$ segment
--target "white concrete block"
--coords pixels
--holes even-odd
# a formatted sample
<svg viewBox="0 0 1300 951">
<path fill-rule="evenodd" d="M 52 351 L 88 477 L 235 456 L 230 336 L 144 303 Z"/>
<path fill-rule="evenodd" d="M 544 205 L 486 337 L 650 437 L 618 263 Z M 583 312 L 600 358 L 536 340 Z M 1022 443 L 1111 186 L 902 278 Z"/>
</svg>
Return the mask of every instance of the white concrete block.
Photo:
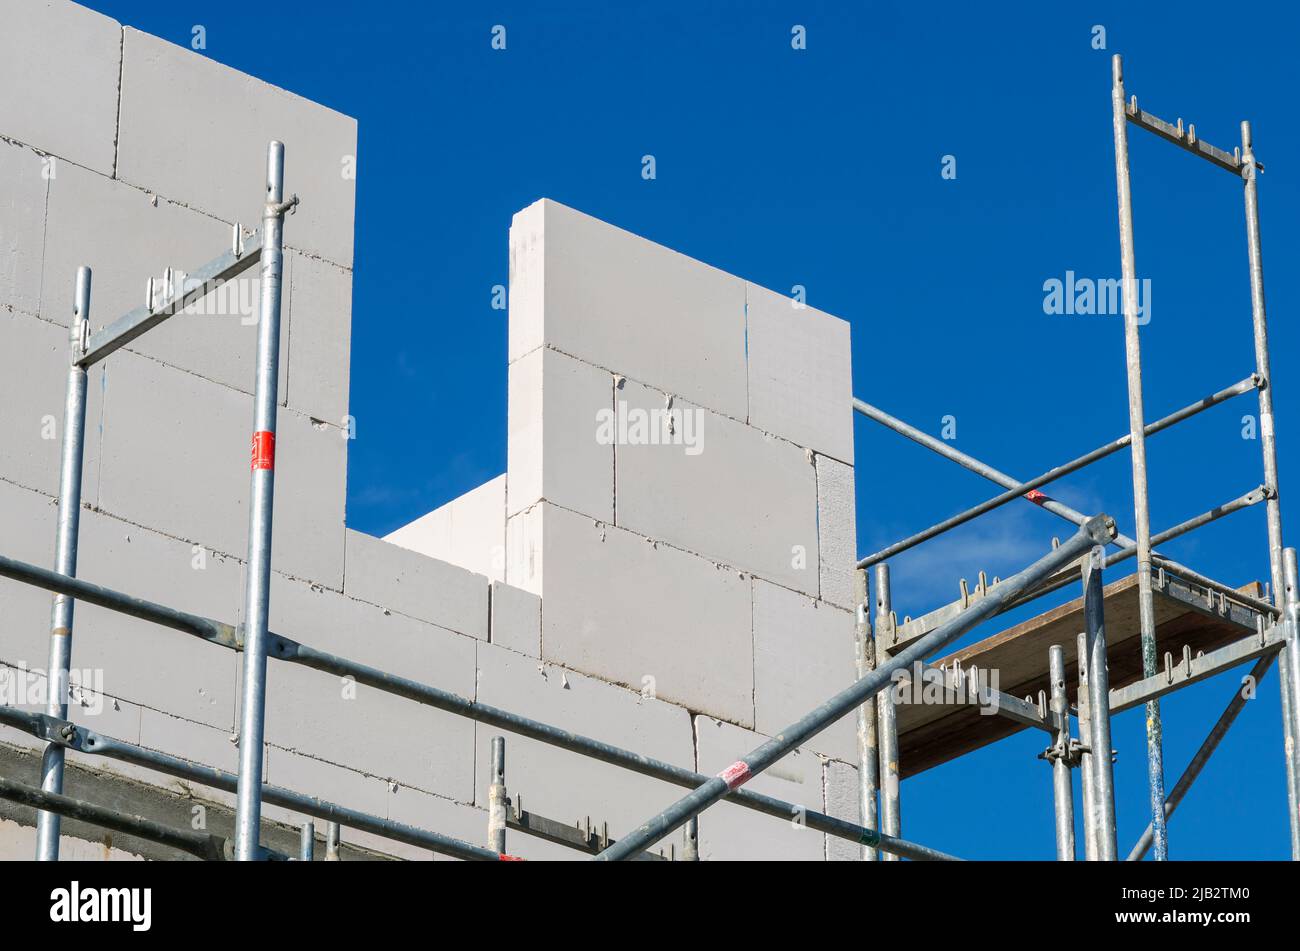
<svg viewBox="0 0 1300 951">
<path fill-rule="evenodd" d="M 76 269 L 83 264 L 92 268 L 91 329 L 100 329 L 146 302 L 148 278 L 155 278 L 160 289 L 166 268 L 187 273 L 230 250 L 231 227 L 202 213 L 80 168 L 65 168 L 50 184 L 48 231 L 42 293 L 42 317 L 67 326 L 72 312 Z M 256 266 L 133 342 L 128 349 L 249 394 L 253 392 L 260 282 Z M 286 254 L 282 298 L 281 353 L 278 394 L 282 405 L 287 391 L 295 268 L 301 257 Z"/>
<path fill-rule="evenodd" d="M 59 858 L 61 862 L 96 861 L 144 861 L 142 856 L 113 847 L 107 843 L 111 840 L 111 833 L 105 832 L 103 840 L 91 841 L 66 835 L 60 835 Z M 30 862 L 35 854 L 36 840 L 36 830 L 34 826 L 21 825 L 8 819 L 0 819 L 0 861 Z"/>
<path fill-rule="evenodd" d="M 267 696 L 267 739 L 279 747 L 463 801 L 472 800 L 473 733 L 470 721 L 321 672 L 282 662 L 270 663 Z M 271 627 L 275 632 L 329 652 L 469 697 L 474 693 L 474 639 L 298 581 L 273 575 L 271 597 Z"/>
<path fill-rule="evenodd" d="M 857 769 L 845 763 L 829 760 L 825 764 L 826 813 L 832 817 L 861 824 L 861 803 Z M 831 861 L 860 861 L 862 857 L 862 847 L 843 838 L 827 835 L 826 839 L 827 859 Z"/>
<path fill-rule="evenodd" d="M 616 449 L 617 525 L 815 595 L 818 587 L 815 470 L 803 449 L 681 400 L 672 402 L 675 432 L 663 432 L 667 424 L 650 422 L 656 442 L 647 444 L 633 422 L 665 409 L 666 399 L 663 393 L 629 381 L 617 393 L 629 421 Z"/>
<path fill-rule="evenodd" d="M 850 325 L 845 321 L 809 307 L 796 307 L 792 298 L 747 283 L 749 424 L 850 464 L 853 460 L 853 427 Z"/>
<path fill-rule="evenodd" d="M 44 589 L 4 579 L 0 584 L 0 659 L 14 665 L 23 664 L 28 669 L 44 670 L 49 662 L 49 612 L 54 596 Z M 55 525 L 57 514 L 55 500 L 0 480 L 0 525 L 4 525 L 5 555 L 35 565 L 52 565 L 55 551 Z"/>
<path fill-rule="evenodd" d="M 58 493 L 61 448 L 70 353 L 67 329 L 29 315 L 0 310 L 0 429 L 0 444 L 5 447 L 0 459 L 0 478 L 53 495 Z M 86 453 L 83 463 L 83 498 L 93 499 L 96 485 L 98 452 L 97 423 L 100 402 L 95 373 L 88 378 Z M 43 556 L 42 564 L 52 556 L 53 534 L 49 535 L 50 552 Z"/>
<path fill-rule="evenodd" d="M 541 599 L 533 593 L 499 582 L 493 582 L 491 586 L 491 608 L 490 643 L 534 657 L 540 657 L 541 643 Z"/>
<path fill-rule="evenodd" d="M 854 614 L 755 578 L 754 583 L 754 631 L 755 729 L 774 735 L 852 683 L 856 677 L 854 650 Z M 809 749 L 849 762 L 857 759 L 856 719 L 852 715 L 836 722 L 804 744 Z"/>
<path fill-rule="evenodd" d="M 515 215 L 511 229 L 510 358 L 512 362 L 544 344 L 597 366 L 664 389 L 739 420 L 746 417 L 745 290 L 742 280 L 545 198 Z"/>
<path fill-rule="evenodd" d="M 85 668 L 80 666 L 74 654 L 70 680 L 72 684 L 67 720 L 81 727 L 131 743 L 139 743 L 144 707 L 80 686 L 77 681 L 87 682 L 84 676 Z M 94 681 L 92 677 L 88 683 L 93 687 Z M 176 755 L 189 755 L 182 751 Z"/>
<path fill-rule="evenodd" d="M 351 325 L 352 272 L 327 262 L 297 253 L 290 253 L 285 256 L 292 259 L 291 271 L 290 308 L 282 311 L 291 317 L 291 331 L 287 354 L 287 405 L 307 415 L 347 428 L 345 418 L 348 414 Z"/>
<path fill-rule="evenodd" d="M 389 542 L 346 529 L 346 560 L 344 590 L 351 597 L 420 619 L 472 637 L 488 639 L 488 579 L 464 569 L 417 553 Z"/>
<path fill-rule="evenodd" d="M 487 810 L 404 787 L 399 787 L 395 790 L 385 787 L 386 818 L 457 839 L 479 847 L 486 847 Z M 411 860 L 455 860 L 448 856 L 351 830 L 348 837 L 355 843 L 395 857 Z"/>
<path fill-rule="evenodd" d="M 686 710 L 613 685 L 487 644 L 479 644 L 478 702 L 516 712 L 686 768 L 694 768 L 690 718 Z M 476 736 L 477 780 L 475 786 L 477 803 L 485 806 L 491 758 L 491 737 L 499 735 L 506 737 L 506 786 L 512 798 L 522 794 L 525 809 L 565 823 L 591 818 L 593 823 L 608 822 L 611 835 L 618 836 L 681 795 L 682 788 L 479 723 Z M 508 833 L 508 851 L 514 851 L 525 836 Z"/>
<path fill-rule="evenodd" d="M 435 559 L 456 565 L 495 581 L 504 580 L 505 552 L 505 508 L 506 478 L 503 474 L 385 536 L 384 540 Z"/>
<path fill-rule="evenodd" d="M 242 558 L 247 550 L 248 463 L 251 416 L 250 398 L 234 391 L 121 350 L 105 361 L 105 400 L 99 504 L 106 512 Z M 338 430 L 281 409 L 277 427 L 274 569 L 339 589 L 342 585 L 346 443 Z"/>
<path fill-rule="evenodd" d="M 549 506 L 539 505 L 527 511 L 508 518 L 506 528 L 506 583 L 540 596 L 543 589 L 544 513 Z"/>
<path fill-rule="evenodd" d="M 52 167 L 57 175 L 57 161 L 43 158 L 31 150 L 0 139 L 0 180 L 5 182 L 4 194 L 0 196 L 0 306 L 12 308 L 33 315 L 39 313 L 48 183 L 43 173 Z M 5 97 L 0 107 L 0 117 L 11 103 L 24 97 L 12 95 Z M 0 73 L 10 67 L 0 52 Z M 7 38 L 0 38 L 0 46 L 7 44 Z M 5 128 L 1 117 L 0 130 Z"/>
<path fill-rule="evenodd" d="M 74 622 L 73 666 L 101 669 L 106 693 L 220 729 L 230 729 L 234 722 L 234 691 L 238 654 L 191 636 L 89 604 L 77 604 Z M 235 622 L 241 593 L 241 566 L 233 559 L 194 550 L 195 546 L 96 512 L 82 511 L 78 574 L 84 578 L 132 595 L 229 623 Z"/>
<path fill-rule="evenodd" d="M 649 686 L 662 699 L 736 722 L 752 724 L 753 668 L 749 582 L 735 571 L 545 503 L 519 519 L 541 535 L 527 561 L 541 571 L 537 550 L 545 563 L 542 620 L 542 658 L 639 690 Z"/>
<path fill-rule="evenodd" d="M 153 36 L 128 28 L 123 31 L 122 98 L 118 140 L 118 177 L 231 222 L 258 223 L 262 216 L 267 144 L 273 139 L 286 143 L 285 189 L 300 196 L 301 204 L 285 224 L 285 243 L 349 268 L 352 262 L 357 129 L 355 120 Z"/>
<path fill-rule="evenodd" d="M 122 30 L 117 22 L 80 5 L 60 0 L 4 0 L 0 5 L 0 87 L 11 92 L 0 98 L 0 133 L 52 154 L 110 175 L 114 166 Z"/>
<path fill-rule="evenodd" d="M 543 499 L 595 518 L 611 521 L 614 509 L 614 448 L 611 441 L 600 439 L 599 414 L 613 410 L 613 379 L 608 372 L 543 347 L 511 362 L 509 369 L 509 394 L 507 515 L 517 514 Z"/>
<path fill-rule="evenodd" d="M 276 746 L 269 746 L 267 752 L 267 766 L 263 781 L 272 785 L 362 811 L 386 819 L 389 798 L 388 783 L 384 780 Z M 299 826 L 307 817 L 302 813 L 266 803 L 262 818 Z M 315 819 L 317 834 L 324 836 L 326 820 Z M 342 835 L 356 844 L 359 833 L 348 829 Z M 318 845 L 318 851 L 323 852 L 323 845 Z"/>
<path fill-rule="evenodd" d="M 701 814 L 699 820 L 700 860 L 748 861 L 761 860 L 796 860 L 819 861 L 824 859 L 824 835 L 808 828 L 797 814 L 785 820 L 722 801 Z M 747 783 L 745 788 L 782 799 L 795 805 L 816 811 L 823 810 L 822 763 L 813 753 L 797 749 Z M 697 716 L 695 722 L 699 772 L 714 776 L 766 741 L 767 737 L 709 717 Z"/>
<path fill-rule="evenodd" d="M 0 704 L 32 713 L 44 713 L 47 707 L 48 698 L 45 665 L 33 666 L 23 662 L 13 665 L 0 662 Z M 31 748 L 39 748 L 39 744 L 32 735 L 25 732 L 6 728 L 0 738 L 0 742 Z"/>
<path fill-rule="evenodd" d="M 821 599 L 847 609 L 856 610 L 853 594 L 857 558 L 856 513 L 856 497 L 853 467 L 819 454 L 816 459 L 820 587 Z"/>
<path fill-rule="evenodd" d="M 140 707 L 138 744 L 148 749 L 166 753 L 200 764 L 219 768 L 231 773 L 238 772 L 238 748 L 234 741 L 234 733 L 170 715 L 147 707 Z M 199 800 L 223 805 L 234 809 L 235 795 L 210 786 L 175 777 L 149 768 L 105 757 L 70 753 L 70 757 L 85 767 L 110 773 L 186 796 L 193 795 Z M 110 731 L 103 730 L 110 735 L 118 736 Z M 95 729 L 102 729 L 92 724 L 88 724 Z"/>
<path fill-rule="evenodd" d="M 237 773 L 239 756 L 235 733 L 229 729 L 218 729 L 145 707 L 141 714 L 139 745 L 233 773 Z M 235 796 L 212 787 L 203 787 L 203 797 L 233 804 Z"/>
</svg>

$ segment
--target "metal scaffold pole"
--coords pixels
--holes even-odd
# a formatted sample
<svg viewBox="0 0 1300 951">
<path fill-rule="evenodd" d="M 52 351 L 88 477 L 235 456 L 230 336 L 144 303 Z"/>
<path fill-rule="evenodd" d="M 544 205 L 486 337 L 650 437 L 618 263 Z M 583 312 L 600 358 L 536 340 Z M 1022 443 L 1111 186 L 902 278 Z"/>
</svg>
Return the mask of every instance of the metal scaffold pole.
<svg viewBox="0 0 1300 951">
<path fill-rule="evenodd" d="M 874 697 L 859 706 L 857 718 L 857 733 L 859 752 L 859 791 L 861 823 L 868 828 L 878 828 L 879 753 L 878 744 L 877 704 Z M 867 570 L 860 568 L 854 571 L 855 582 L 857 671 L 859 679 L 869 674 L 876 666 L 875 644 L 870 623 L 869 590 Z M 879 860 L 879 850 L 870 844 L 864 844 L 862 850 L 863 861 L 875 861 Z"/>
<path fill-rule="evenodd" d="M 1259 659 L 1246 679 L 1251 685 L 1253 691 L 1248 693 L 1243 684 L 1239 684 L 1234 690 L 1232 699 L 1171 791 L 1165 807 L 1166 818 L 1171 817 L 1250 697 L 1254 696 L 1253 690 L 1266 674 L 1274 659 L 1274 655 L 1270 654 Z M 1127 861 L 1141 861 L 1152 844 L 1152 829 L 1150 824 L 1127 856 Z"/>
<path fill-rule="evenodd" d="M 1130 445 L 1137 547 L 1137 570 L 1139 594 L 1139 617 L 1144 678 L 1154 676 L 1158 665 L 1152 580 L 1151 541 L 1137 290 L 1125 99 L 1121 56 L 1117 53 L 1112 60 L 1112 102 L 1122 273 L 1125 341 L 1130 427 Z M 1156 860 L 1163 861 L 1169 857 L 1164 811 L 1165 796 L 1162 728 L 1159 699 L 1147 702 L 1146 709 L 1148 779 Z M 1103 717 L 1094 715 L 1094 735 L 1098 723 Z"/>
<path fill-rule="evenodd" d="M 1097 838 L 1095 782 L 1091 741 L 1091 719 L 1088 707 L 1089 686 L 1088 667 L 1088 637 L 1086 631 L 1078 633 L 1076 641 L 1077 673 L 1077 716 L 1080 741 L 1079 765 L 1082 808 L 1082 820 L 1084 835 L 1084 856 L 1087 861 L 1096 861 L 1098 848 Z"/>
<path fill-rule="evenodd" d="M 1285 607 L 1284 619 L 1286 643 L 1279 656 L 1280 673 L 1287 675 L 1280 678 L 1284 700 L 1282 713 L 1290 718 L 1286 755 L 1288 767 L 1295 769 L 1300 751 L 1296 749 L 1295 742 L 1300 736 L 1300 698 L 1297 694 L 1297 688 L 1300 684 L 1300 572 L 1297 567 L 1297 553 L 1295 548 L 1285 548 L 1283 554 L 1283 588 L 1278 595 Z M 1293 860 L 1300 860 L 1300 803 L 1296 802 L 1300 794 L 1300 776 L 1296 776 L 1296 789 L 1289 786 L 1288 801 Z"/>
<path fill-rule="evenodd" d="M 1070 762 L 1071 754 L 1071 740 L 1069 720 L 1069 707 L 1066 689 L 1064 651 L 1060 645 L 1052 645 L 1049 649 L 1050 708 L 1055 721 L 1054 744 L 1047 757 L 1052 767 L 1056 846 L 1058 860 L 1072 862 L 1075 858 L 1075 833 L 1072 778 Z"/>
<path fill-rule="evenodd" d="M 258 329 L 251 464 L 248 551 L 245 579 L 244 648 L 236 834 L 236 858 L 242 862 L 260 859 L 260 827 L 271 559 L 275 445 L 280 327 L 284 198 L 284 144 L 273 141 L 268 148 L 266 193 L 261 264 L 261 303 Z"/>
<path fill-rule="evenodd" d="M 1105 557 L 1104 549 L 1099 546 L 1092 549 L 1083 563 L 1083 580 L 1088 672 L 1089 742 L 1092 750 L 1093 808 L 1091 819 L 1096 839 L 1096 860 L 1113 862 L 1117 856 L 1116 827 L 1110 721 L 1110 692 L 1104 614 L 1104 597 L 1102 571 Z"/>
<path fill-rule="evenodd" d="M 55 563 L 55 571 L 70 578 L 76 575 L 86 415 L 87 370 L 77 362 L 88 338 L 92 270 L 81 266 L 76 275 L 74 312 L 70 327 L 71 364 L 68 373 L 63 424 Z M 74 600 L 65 594 L 55 594 L 52 605 L 49 662 L 47 673 L 47 715 L 63 720 L 67 718 L 72 647 Z M 58 861 L 61 815 L 42 810 L 37 817 L 36 860 Z M 41 770 L 41 790 L 56 795 L 62 793 L 65 753 L 61 745 L 49 743 L 43 751 Z"/>
<path fill-rule="evenodd" d="M 491 775 L 488 793 L 488 836 L 487 847 L 501 854 L 506 852 L 507 810 L 508 806 L 505 782 L 505 739 L 501 736 L 493 736 L 491 742 Z"/>
<path fill-rule="evenodd" d="M 1258 164 L 1254 153 L 1251 126 L 1247 120 L 1241 123 L 1241 157 L 1251 294 L 1253 334 L 1257 374 L 1262 382 L 1258 390 L 1259 411 L 1258 432 L 1262 451 L 1265 485 L 1270 492 L 1266 505 L 1271 584 L 1276 606 L 1285 608 L 1284 590 L 1283 537 L 1279 492 L 1276 435 L 1264 284 L 1258 202 Z M 1289 646 L 1283 648 L 1279 664 L 1284 732 L 1292 858 L 1300 861 L 1300 752 L 1300 683 L 1297 678 L 1296 650 Z"/>
<path fill-rule="evenodd" d="M 303 822 L 301 827 L 299 860 L 309 862 L 314 861 L 315 849 L 315 825 L 310 819 Z"/>
<path fill-rule="evenodd" d="M 878 782 L 880 789 L 880 828 L 885 835 L 901 837 L 901 790 L 896 703 L 891 683 L 875 697 L 878 721 L 877 737 L 879 757 Z M 889 565 L 882 563 L 875 566 L 876 631 L 894 623 Z M 884 853 L 883 861 L 898 861 L 900 857 L 891 853 Z M 888 662 L 890 656 L 886 654 L 881 659 Z"/>
</svg>

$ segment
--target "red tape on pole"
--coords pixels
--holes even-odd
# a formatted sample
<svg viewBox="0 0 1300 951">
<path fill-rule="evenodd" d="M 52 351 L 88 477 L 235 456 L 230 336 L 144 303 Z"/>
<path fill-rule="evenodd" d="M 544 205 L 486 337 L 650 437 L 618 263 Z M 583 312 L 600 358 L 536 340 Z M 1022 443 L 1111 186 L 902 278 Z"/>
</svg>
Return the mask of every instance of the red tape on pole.
<svg viewBox="0 0 1300 951">
<path fill-rule="evenodd" d="M 275 433 L 266 431 L 258 431 L 253 434 L 250 470 L 274 470 L 275 442 Z"/>
<path fill-rule="evenodd" d="M 501 853 L 497 856 L 499 861 L 526 861 L 524 858 L 506 853 Z"/>
<path fill-rule="evenodd" d="M 1045 494 L 1035 489 L 1025 494 L 1024 498 L 1036 504 L 1041 505 L 1050 498 Z"/>
<path fill-rule="evenodd" d="M 748 765 L 742 761 L 737 761 L 719 773 L 718 777 L 724 779 L 729 790 L 734 790 L 749 780 L 752 774 Z"/>
</svg>

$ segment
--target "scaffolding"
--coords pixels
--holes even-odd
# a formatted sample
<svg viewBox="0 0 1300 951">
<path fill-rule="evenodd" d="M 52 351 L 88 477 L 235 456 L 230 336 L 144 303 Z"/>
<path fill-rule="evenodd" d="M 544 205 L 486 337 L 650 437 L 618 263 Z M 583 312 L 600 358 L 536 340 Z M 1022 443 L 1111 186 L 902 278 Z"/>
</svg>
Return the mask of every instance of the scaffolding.
<svg viewBox="0 0 1300 951">
<path fill-rule="evenodd" d="M 72 325 L 53 571 L 0 555 L 0 576 L 53 591 L 48 702 L 45 714 L 0 705 L 0 722 L 44 741 L 40 788 L 0 778 L 0 798 L 37 808 L 37 859 L 57 860 L 61 816 L 113 829 L 209 860 L 314 859 L 316 819 L 325 821 L 326 861 L 338 860 L 343 826 L 464 860 L 510 860 L 506 835 L 513 830 L 601 859 L 698 860 L 699 813 L 722 799 L 860 845 L 863 860 L 952 860 L 956 857 L 902 837 L 900 783 L 907 776 L 1026 728 L 1042 731 L 1049 744 L 1041 756 L 1051 767 L 1057 859 L 1077 858 L 1072 770 L 1080 769 L 1085 858 L 1118 859 L 1110 723 L 1115 713 L 1145 704 L 1151 821 L 1127 859 L 1168 858 L 1167 821 L 1245 704 L 1238 690 L 1171 792 L 1166 796 L 1159 701 L 1165 694 L 1253 661 L 1255 683 L 1279 661 L 1292 858 L 1300 860 L 1296 742 L 1300 735 L 1300 586 L 1295 548 L 1283 548 L 1258 217 L 1257 172 L 1248 123 L 1242 122 L 1242 145 L 1230 154 L 1198 139 L 1194 127 L 1164 122 L 1125 99 L 1121 59 L 1113 58 L 1112 91 L 1129 407 L 1129 433 L 1025 482 L 1007 475 L 859 399 L 852 409 L 1002 487 L 999 495 L 859 560 L 855 574 L 857 681 L 712 777 L 308 646 L 268 630 L 283 223 L 298 198 L 284 199 L 284 147 L 273 141 L 268 148 L 265 210 L 260 230 L 234 226 L 231 249 L 180 280 L 169 270 L 159 289 L 150 279 L 147 303 L 93 334 L 89 330 L 91 273 L 79 268 Z M 250 524 L 243 624 L 238 626 L 132 596 L 76 577 L 88 368 L 255 265 L 260 265 L 261 291 L 250 464 Z M 493 737 L 485 846 L 264 783 L 262 773 L 267 660 L 303 666 L 688 789 L 685 797 L 617 840 L 603 822 L 569 825 L 524 810 L 520 793 L 507 791 L 505 738 Z M 1144 128 L 1244 180 L 1256 366 L 1247 378 L 1147 424 L 1143 403 L 1127 135 L 1128 124 Z M 67 704 L 74 605 L 81 600 L 244 654 L 237 774 L 101 734 L 69 721 Z M 1159 533 L 1151 534 L 1144 439 L 1213 407 L 1253 391 L 1258 399 L 1265 482 L 1255 489 Z M 888 559 L 1016 499 L 1025 499 L 1077 527 L 1032 564 L 1008 579 L 980 577 L 973 592 L 963 579 L 960 599 L 901 624 L 892 603 Z M 234 839 L 173 828 L 62 794 L 66 750 L 113 759 L 237 795 Z M 850 712 L 858 721 L 860 824 L 743 788 L 753 777 Z M 1153 547 L 1261 502 L 1266 505 L 1270 566 L 1269 587 L 1234 588 L 1157 553 Z M 1039 488 L 1127 447 L 1132 457 L 1136 535 L 1128 538 L 1109 515 L 1081 513 L 1044 494 Z M 945 658 L 934 657 L 983 622 L 1076 583 L 1083 597 Z M 305 815 L 296 857 L 261 844 L 263 803 Z M 921 712 L 901 700 L 900 687 L 932 677 L 940 684 L 943 702 Z M 1168 652 L 1160 669 L 1158 636 L 1163 624 L 1186 638 L 1179 662 Z M 1137 576 L 1104 586 L 1105 569 L 1136 557 Z M 1013 690 L 996 690 L 979 676 L 991 669 L 1015 670 Z M 653 853 L 654 845 L 684 826 L 681 844 Z M 1136 643 L 1125 645 L 1122 622 L 1135 619 Z M 1066 649 L 1073 646 L 1074 687 Z"/>
</svg>

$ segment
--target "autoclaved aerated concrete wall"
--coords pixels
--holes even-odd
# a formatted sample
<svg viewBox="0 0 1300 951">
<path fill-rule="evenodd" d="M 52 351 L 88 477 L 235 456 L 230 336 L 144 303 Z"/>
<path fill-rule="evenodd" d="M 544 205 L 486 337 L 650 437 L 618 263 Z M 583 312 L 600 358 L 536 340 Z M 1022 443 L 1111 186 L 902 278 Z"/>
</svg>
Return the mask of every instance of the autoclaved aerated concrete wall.
<svg viewBox="0 0 1300 951">
<path fill-rule="evenodd" d="M 853 461 L 848 324 L 546 199 L 520 211 L 510 228 L 508 472 L 380 540 L 344 527 L 356 121 L 63 0 L 0 0 L 0 130 L 0 535 L 6 555 L 51 564 L 73 279 L 79 264 L 94 268 L 91 327 L 98 328 L 143 301 L 145 278 L 201 265 L 229 245 L 233 223 L 257 223 L 266 141 L 287 143 L 287 187 L 303 200 L 287 226 L 271 626 L 283 635 L 706 773 L 718 770 L 853 678 Z M 254 277 L 206 311 L 177 316 L 91 370 L 79 576 L 203 615 L 238 621 L 247 520 L 247 463 L 257 291 Z M 270 665 L 266 781 L 477 842 L 485 838 L 488 746 L 496 730 L 291 665 Z M 99 732 L 232 770 L 237 764 L 239 655 L 82 603 L 76 610 L 73 668 L 93 673 L 74 694 L 71 718 Z M 615 835 L 677 797 L 679 789 L 519 737 L 507 737 L 507 784 L 533 811 L 561 820 L 607 822 Z M 753 782 L 755 788 L 811 808 L 856 818 L 854 725 L 845 720 Z M 700 819 L 703 858 L 854 858 L 853 846 L 725 803 Z M 50 594 L 0 580 L 0 687 L 33 701 L 47 660 Z M 224 816 L 234 797 L 124 764 L 71 754 L 73 768 L 111 774 L 116 797 L 136 789 L 135 812 L 190 799 Z M 34 782 L 37 741 L 4 729 L 0 758 Z M 0 856 L 26 849 L 31 813 L 0 807 Z M 94 831 L 69 825 L 70 855 L 129 857 Z M 530 858 L 567 858 L 575 853 L 511 832 L 509 849 Z M 349 842 L 385 854 L 427 859 L 421 851 L 346 831 Z M 267 822 L 294 823 L 301 817 L 268 806 Z"/>
</svg>

